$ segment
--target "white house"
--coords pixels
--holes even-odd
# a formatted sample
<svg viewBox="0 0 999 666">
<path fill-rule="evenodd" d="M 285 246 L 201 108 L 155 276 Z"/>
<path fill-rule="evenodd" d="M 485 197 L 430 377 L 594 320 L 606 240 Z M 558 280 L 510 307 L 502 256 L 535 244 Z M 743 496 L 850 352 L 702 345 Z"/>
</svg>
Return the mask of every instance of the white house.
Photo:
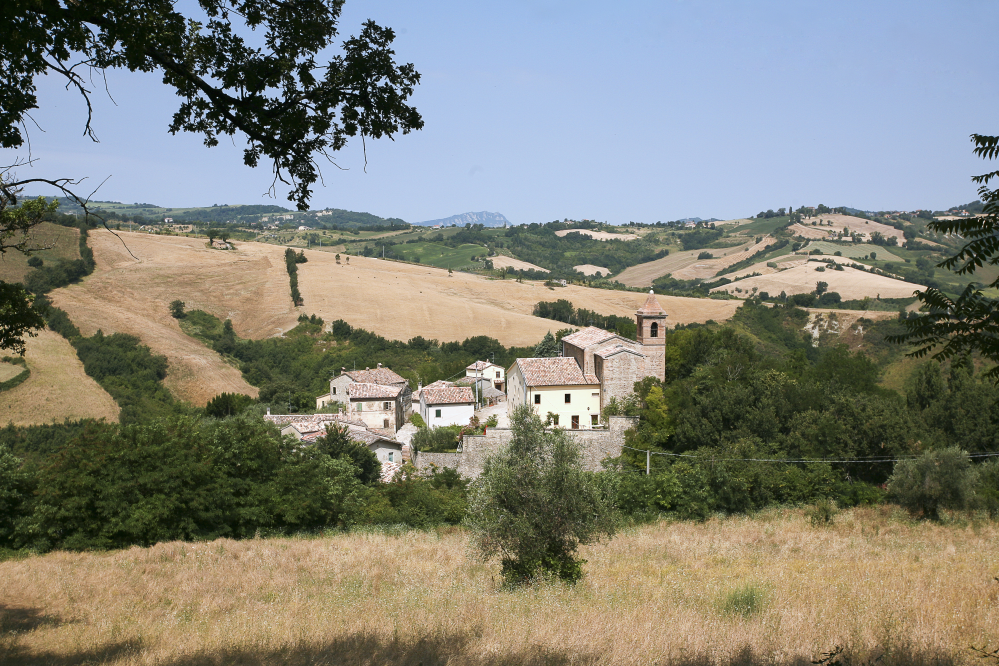
<svg viewBox="0 0 999 666">
<path fill-rule="evenodd" d="M 572 430 L 586 430 L 600 425 L 600 383 L 595 375 L 583 372 L 574 357 L 555 357 L 551 358 L 520 358 L 509 368 L 508 407 L 510 415 L 519 405 L 529 405 L 544 420 L 550 413 L 553 418 L 553 425 Z"/>
<path fill-rule="evenodd" d="M 505 369 L 493 363 L 485 361 L 478 361 L 466 367 L 466 377 L 479 377 L 486 378 L 490 380 L 494 388 L 503 391 L 505 383 Z"/>
<path fill-rule="evenodd" d="M 452 386 L 450 387 L 433 388 L 425 387 L 420 392 L 420 412 L 421 416 L 428 427 L 436 427 L 454 425 L 467 425 L 474 415 L 475 407 L 475 397 L 471 387 L 464 387 Z"/>
</svg>

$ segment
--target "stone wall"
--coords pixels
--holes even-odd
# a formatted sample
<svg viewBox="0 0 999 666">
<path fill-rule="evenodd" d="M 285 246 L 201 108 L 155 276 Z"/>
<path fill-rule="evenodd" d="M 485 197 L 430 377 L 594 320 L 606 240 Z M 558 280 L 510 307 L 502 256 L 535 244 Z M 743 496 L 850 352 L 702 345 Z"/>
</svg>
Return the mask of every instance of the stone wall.
<svg viewBox="0 0 999 666">
<path fill-rule="evenodd" d="M 485 461 L 488 457 L 509 444 L 512 438 L 512 431 L 508 429 L 492 428 L 483 435 L 466 435 L 462 441 L 461 451 L 457 453 L 414 453 L 414 465 L 419 469 L 424 469 L 433 464 L 455 468 L 464 478 L 475 478 L 481 474 Z M 608 429 L 568 431 L 581 445 L 584 470 L 597 471 L 602 469 L 601 463 L 605 458 L 620 456 L 624 439 L 624 435 L 627 430 L 637 426 L 638 417 L 609 417 Z"/>
</svg>

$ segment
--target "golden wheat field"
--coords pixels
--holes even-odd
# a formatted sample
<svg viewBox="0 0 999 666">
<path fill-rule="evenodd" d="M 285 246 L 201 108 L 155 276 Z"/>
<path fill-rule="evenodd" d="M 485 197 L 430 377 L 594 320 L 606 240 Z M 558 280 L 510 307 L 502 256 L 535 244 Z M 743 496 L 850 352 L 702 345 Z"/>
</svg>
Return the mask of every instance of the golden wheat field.
<svg viewBox="0 0 999 666">
<path fill-rule="evenodd" d="M 114 399 L 92 378 L 86 375 L 75 350 L 65 338 L 47 329 L 42 329 L 33 337 L 27 337 L 25 360 L 31 373 L 27 380 L 13 388 L 0 392 L 0 427 L 13 423 L 20 426 L 49 424 L 55 422 L 61 423 L 65 419 L 101 418 L 117 422 L 120 410 Z"/>
<path fill-rule="evenodd" d="M 615 279 L 623 284 L 634 287 L 649 286 L 657 278 L 670 275 L 678 279 L 706 279 L 714 276 L 726 268 L 752 255 L 774 240 L 767 235 L 760 243 L 754 243 L 753 239 L 748 239 L 744 245 L 720 249 L 700 250 L 692 250 L 673 252 L 663 258 L 629 267 L 620 273 Z M 698 255 L 706 251 L 714 255 L 712 259 L 697 259 Z"/>
<path fill-rule="evenodd" d="M 13 666 L 32 664 L 158 664 L 176 666 L 220 664 L 536 665 L 549 664 L 803 665 L 840 646 L 847 657 L 883 664 L 979 664 L 969 645 L 999 647 L 999 559 L 996 523 L 955 526 L 911 522 L 888 507 L 841 512 L 830 526 L 813 526 L 799 510 L 776 510 L 753 517 L 716 518 L 703 523 L 659 523 L 625 531 L 609 542 L 583 548 L 586 578 L 574 587 L 547 583 L 514 591 L 501 589 L 497 565 L 472 558 L 466 532 L 459 528 L 437 532 L 357 533 L 320 538 L 174 543 L 107 553 L 57 553 L 0 563 L 4 588 L 0 610 L 0 662 Z"/>
<path fill-rule="evenodd" d="M 815 270 L 826 267 L 818 262 L 806 262 L 787 269 L 765 275 L 750 277 L 713 288 L 710 292 L 726 292 L 736 295 L 749 293 L 755 288 L 772 296 L 784 292 L 789 295 L 813 292 L 818 281 L 827 282 L 828 291 L 839 293 L 844 300 L 862 299 L 866 297 L 891 298 L 902 298 L 911 297 L 915 291 L 925 291 L 924 286 L 870 273 L 845 266 L 842 271 L 832 270 Z"/>
</svg>

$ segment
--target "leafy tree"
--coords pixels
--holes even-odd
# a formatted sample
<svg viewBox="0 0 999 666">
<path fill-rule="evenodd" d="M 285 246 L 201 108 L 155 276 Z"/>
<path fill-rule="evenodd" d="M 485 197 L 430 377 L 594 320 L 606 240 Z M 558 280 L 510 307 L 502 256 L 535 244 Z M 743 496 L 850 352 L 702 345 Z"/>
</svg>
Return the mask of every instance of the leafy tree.
<svg viewBox="0 0 999 666">
<path fill-rule="evenodd" d="M 818 296 L 822 296 L 828 289 L 828 283 L 823 281 L 818 281 L 816 284 L 815 294 Z"/>
<path fill-rule="evenodd" d="M 533 354 L 535 358 L 555 357 L 560 355 L 560 348 L 558 343 L 550 330 L 539 343 L 534 347 Z"/>
<path fill-rule="evenodd" d="M 30 477 L 22 468 L 22 461 L 13 455 L 5 444 L 0 443 L 0 545 L 6 545 L 10 543 L 13 536 L 16 521 L 22 515 L 22 511 L 31 492 Z"/>
<path fill-rule="evenodd" d="M 215 397 L 206 404 L 205 409 L 206 416 L 217 418 L 223 418 L 237 415 L 244 411 L 249 405 L 253 403 L 253 398 L 244 394 L 223 392 Z"/>
<path fill-rule="evenodd" d="M 579 446 L 566 431 L 560 429 L 546 430 L 542 421 L 528 406 L 519 406 L 510 419 L 513 436 L 509 446 L 490 457 L 485 463 L 483 473 L 471 486 L 468 521 L 474 531 L 476 548 L 484 558 L 501 557 L 503 577 L 508 584 L 519 584 L 549 576 L 570 582 L 578 581 L 583 575 L 581 560 L 576 556 L 577 546 L 613 536 L 615 512 L 611 502 L 602 492 L 594 476 L 582 470 Z"/>
<path fill-rule="evenodd" d="M 961 510 L 967 507 L 973 496 L 975 484 L 975 473 L 967 453 L 955 447 L 928 451 L 917 459 L 898 461 L 888 485 L 889 496 L 910 511 L 923 513 L 928 517 L 937 519 L 941 509 Z"/>
<path fill-rule="evenodd" d="M 0 57 L 0 147 L 17 148 L 25 142 L 22 132 L 30 112 L 38 106 L 35 78 L 42 74 L 58 74 L 83 96 L 88 110 L 85 132 L 93 137 L 88 89 L 84 77 L 74 69 L 80 64 L 99 71 L 111 69 L 161 73 L 163 82 L 174 88 L 182 100 L 168 130 L 201 134 L 207 147 L 217 146 L 220 136 L 245 136 L 244 164 L 255 167 L 262 158 L 271 161 L 276 178 L 293 186 L 288 198 L 306 210 L 312 186 L 319 178 L 318 159 L 343 148 L 351 137 L 379 138 L 420 129 L 424 123 L 416 109 L 406 104 L 420 78 L 412 64 L 398 65 L 393 60 L 394 31 L 368 20 L 358 35 L 345 40 L 325 64 L 315 62 L 318 55 L 334 47 L 343 3 L 336 0 L 302 0 L 292 3 L 269 0 L 201 0 L 198 4 L 209 19 L 203 23 L 183 14 L 173 2 L 38 3 L 33 0 L 10 0 L 4 4 L 4 20 L 0 22 L 0 42 L 6 46 Z M 251 46 L 240 34 L 256 30 L 264 38 Z"/>
<path fill-rule="evenodd" d="M 955 300 L 932 286 L 915 295 L 922 305 L 920 315 L 903 321 L 904 333 L 888 337 L 889 341 L 901 344 L 914 344 L 917 348 L 908 355 L 921 358 L 933 352 L 933 358 L 940 360 L 960 358 L 976 352 L 994 362 L 999 363 L 999 300 L 985 295 L 979 283 L 970 282 Z M 983 205 L 982 214 L 975 217 L 952 220 L 931 219 L 926 226 L 928 230 L 963 239 L 965 243 L 957 253 L 936 265 L 962 275 L 971 276 L 986 264 L 999 266 L 999 189 L 989 189 L 988 184 L 999 175 L 998 170 L 971 178 L 980 185 L 979 194 Z M 972 134 L 971 138 L 978 156 L 987 159 L 995 159 L 999 154 L 999 136 Z M 993 380 L 999 383 L 999 364 L 986 374 Z M 986 287 L 992 289 L 999 288 L 999 276 Z"/>
<path fill-rule="evenodd" d="M 368 484 L 378 481 L 381 473 L 381 464 L 374 453 L 365 446 L 354 441 L 350 437 L 349 428 L 336 424 L 328 424 L 325 435 L 317 439 L 315 445 L 317 449 L 334 459 L 342 459 L 351 463 L 354 467 L 357 478 L 361 483 Z"/>
<path fill-rule="evenodd" d="M 185 309 L 185 303 L 178 299 L 173 301 L 169 305 L 170 313 L 174 318 L 179 319 L 184 318 L 185 314 L 184 307 Z"/>
<path fill-rule="evenodd" d="M 34 330 L 44 327 L 45 321 L 39 312 L 33 306 L 33 299 L 22 286 L 0 281 L 0 349 L 9 349 L 19 354 L 23 354 L 25 350 L 24 336 L 35 336 Z"/>
</svg>

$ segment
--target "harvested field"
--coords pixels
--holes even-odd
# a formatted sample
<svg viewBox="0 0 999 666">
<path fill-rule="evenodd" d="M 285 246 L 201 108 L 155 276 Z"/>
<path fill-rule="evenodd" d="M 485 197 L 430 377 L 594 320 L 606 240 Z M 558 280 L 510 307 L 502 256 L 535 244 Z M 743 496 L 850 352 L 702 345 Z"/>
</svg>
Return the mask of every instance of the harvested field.
<svg viewBox="0 0 999 666">
<path fill-rule="evenodd" d="M 589 264 L 585 264 L 583 265 L 574 266 L 574 270 L 589 276 L 590 275 L 594 275 L 598 272 L 605 277 L 611 273 L 608 268 Z"/>
<path fill-rule="evenodd" d="M 798 250 L 798 254 L 807 254 L 815 249 L 822 251 L 824 255 L 833 255 L 837 251 L 841 252 L 843 257 L 859 259 L 875 252 L 879 260 L 903 262 L 902 258 L 894 254 L 886 247 L 877 247 L 867 243 L 859 244 L 842 244 L 825 241 L 813 241 Z"/>
<path fill-rule="evenodd" d="M 918 666 L 983 663 L 967 646 L 997 647 L 999 620 L 995 575 L 999 568 L 996 523 L 959 527 L 909 521 L 890 506 L 841 512 L 829 526 L 812 526 L 800 510 L 769 511 L 756 518 L 713 518 L 703 523 L 657 523 L 628 530 L 607 543 L 581 548 L 586 577 L 575 586 L 544 584 L 508 592 L 499 586 L 499 564 L 476 561 L 468 549 L 468 534 L 460 528 L 437 532 L 357 533 L 320 538 L 171 543 L 106 553 L 57 553 L 0 563 L 5 588 L 0 613 L 0 660 L 9 665 L 100 663 L 183 666 L 225 664 L 457 666 L 549 665 L 800 666 L 840 646 L 847 650 L 841 663 Z"/>
<path fill-rule="evenodd" d="M 515 270 L 534 270 L 549 273 L 549 270 L 522 260 L 507 256 L 502 255 L 498 255 L 490 258 L 493 262 L 494 268 L 501 269 L 509 267 Z"/>
<path fill-rule="evenodd" d="M 615 233 L 591 230 L 587 229 L 570 229 L 568 230 L 560 230 L 555 232 L 556 236 L 563 237 L 571 233 L 577 233 L 588 236 L 596 240 L 606 241 L 611 240 L 620 240 L 624 241 L 637 239 L 639 235 L 628 233 Z"/>
<path fill-rule="evenodd" d="M 795 236 L 815 240 L 826 240 L 831 238 L 835 239 L 837 232 L 842 230 L 842 227 L 838 228 L 826 226 L 822 227 L 814 226 L 808 226 L 801 224 L 795 224 L 788 227 L 788 230 Z"/>
<path fill-rule="evenodd" d="M 487 279 L 476 275 L 457 272 L 450 278 L 446 270 L 362 257 L 352 257 L 349 264 L 336 265 L 333 257 L 325 253 L 305 251 L 309 261 L 299 266 L 299 284 L 305 303 L 304 312 L 317 314 L 328 321 L 341 318 L 349 323 L 392 339 L 407 340 L 418 335 L 443 341 L 460 340 L 477 335 L 487 335 L 496 338 L 505 345 L 534 345 L 549 331 L 564 326 L 556 322 L 531 316 L 536 302 L 567 299 L 576 306 L 607 315 L 633 316 L 647 296 L 642 293 L 595 289 L 575 285 L 550 289 L 537 282 Z M 672 324 L 728 319 L 741 302 L 659 296 L 659 300 L 668 313 Z"/>
<path fill-rule="evenodd" d="M 61 259 L 68 260 L 79 259 L 79 233 L 77 229 L 44 222 L 35 227 L 31 234 L 33 246 L 50 248 L 31 253 L 46 262 L 53 262 Z M 31 269 L 27 264 L 28 257 L 18 251 L 8 251 L 0 256 L 0 280 L 7 282 L 20 282 Z M 20 238 L 16 239 L 11 238 L 8 242 L 19 242 Z"/>
<path fill-rule="evenodd" d="M 834 234 L 847 229 L 852 232 L 857 232 L 865 235 L 865 240 L 869 241 L 873 232 L 879 232 L 886 237 L 895 237 L 899 245 L 905 244 L 904 235 L 902 231 L 893 227 L 869 220 L 849 215 L 837 214 L 824 214 L 816 216 L 815 221 L 822 221 L 824 226 L 811 226 L 811 219 L 807 220 L 802 224 L 796 224 L 789 227 L 796 235 L 802 235 L 807 238 L 824 238 L 830 230 Z M 799 234 L 799 229 L 818 231 L 820 235 L 809 235 L 803 232 Z"/>
<path fill-rule="evenodd" d="M 715 256 L 711 259 L 699 260 L 695 263 L 674 272 L 673 277 L 677 279 L 689 280 L 694 279 L 707 279 L 724 272 L 726 268 L 746 259 L 765 248 L 775 240 L 771 237 L 766 235 L 759 243 L 722 250 L 709 250 Z M 718 252 L 723 252 L 722 256 L 718 256 Z"/>
<path fill-rule="evenodd" d="M 259 243 L 238 243 L 235 251 L 208 250 L 200 239 L 121 232 L 122 237 L 138 260 L 132 258 L 119 240 L 106 231 L 96 230 L 89 235 L 98 269 L 83 282 L 51 292 L 52 303 L 65 310 L 84 335 L 91 335 L 99 329 L 107 334 L 119 332 L 135 335 L 155 353 L 165 355 L 169 361 L 168 376 L 164 383 L 177 397 L 200 406 L 222 391 L 257 396 L 257 389 L 245 382 L 237 369 L 225 363 L 218 354 L 182 332 L 177 321 L 169 315 L 168 304 L 176 298 L 185 302 L 187 309 L 200 309 L 232 322 L 239 336 L 257 339 L 277 334 L 296 326 L 297 314 L 292 307 L 282 248 Z"/>
<path fill-rule="evenodd" d="M 712 289 L 711 292 L 724 291 L 736 295 L 751 292 L 754 287 L 773 296 L 778 294 L 782 291 L 789 295 L 814 291 L 818 281 L 828 282 L 828 292 L 838 292 L 844 300 L 862 299 L 865 297 L 904 298 L 912 296 L 914 291 L 922 291 L 926 287 L 846 267 L 842 271 L 834 270 L 817 271 L 816 268 L 824 265 L 819 262 L 810 262 L 775 273 L 743 279 Z M 736 288 L 743 290 L 737 293 Z"/>
<path fill-rule="evenodd" d="M 86 418 L 105 419 L 116 422 L 120 410 L 112 397 L 94 380 L 86 374 L 75 350 L 66 339 L 45 328 L 35 337 L 27 337 L 25 358 L 31 374 L 27 380 L 12 389 L 0 392 L 0 426 L 10 423 L 21 426 L 45 424 Z M 4 661 L 0 652 L 0 662 Z"/>
</svg>

